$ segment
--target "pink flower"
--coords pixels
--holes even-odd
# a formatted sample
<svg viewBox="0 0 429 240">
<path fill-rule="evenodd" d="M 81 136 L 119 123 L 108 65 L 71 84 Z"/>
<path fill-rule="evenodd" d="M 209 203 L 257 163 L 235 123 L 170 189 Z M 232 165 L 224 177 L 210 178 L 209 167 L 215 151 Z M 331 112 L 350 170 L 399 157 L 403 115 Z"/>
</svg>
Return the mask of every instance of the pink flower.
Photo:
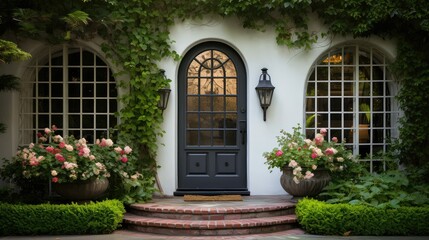
<svg viewBox="0 0 429 240">
<path fill-rule="evenodd" d="M 317 153 L 313 152 L 311 155 L 311 158 L 314 159 L 318 157 Z"/>
<path fill-rule="evenodd" d="M 56 153 L 58 154 L 55 154 L 55 159 L 56 159 L 60 162 L 64 162 L 65 160 L 65 159 L 60 153 Z"/>
<path fill-rule="evenodd" d="M 46 151 L 50 153 L 54 153 L 54 148 L 52 146 L 48 146 L 47 148 L 46 146 Z"/>
<path fill-rule="evenodd" d="M 276 153 L 277 158 L 278 157 L 283 155 L 283 154 L 282 150 L 278 150 Z"/>
<path fill-rule="evenodd" d="M 39 161 L 37 161 L 37 160 L 35 157 L 31 159 L 29 163 L 30 163 L 30 166 L 35 166 L 39 165 Z"/>
<path fill-rule="evenodd" d="M 321 134 L 316 134 L 315 139 L 316 146 L 317 145 L 322 145 L 322 144 L 324 140 L 324 136 Z"/>
<path fill-rule="evenodd" d="M 47 128 L 45 128 L 44 131 L 46 134 L 50 134 L 51 133 L 51 129 Z"/>
<path fill-rule="evenodd" d="M 338 138 L 337 137 L 333 137 L 332 140 L 333 142 L 337 143 L 338 142 Z"/>
<path fill-rule="evenodd" d="M 122 156 L 124 157 L 121 157 L 120 161 L 121 159 L 121 162 L 125 163 L 128 162 L 128 158 L 126 156 Z"/>
<path fill-rule="evenodd" d="M 53 131 L 56 131 L 58 129 L 56 125 L 52 125 L 52 127 L 51 127 Z"/>
<path fill-rule="evenodd" d="M 53 177 L 51 181 L 54 183 L 57 183 L 59 179 L 57 178 L 59 177 Z"/>
<path fill-rule="evenodd" d="M 60 142 L 58 146 L 60 147 L 58 148 L 64 148 L 65 147 L 65 143 L 64 142 Z"/>
<path fill-rule="evenodd" d="M 325 150 L 325 154 L 328 155 L 333 155 L 337 153 L 338 151 L 336 149 L 332 148 L 328 148 Z"/>
<path fill-rule="evenodd" d="M 315 175 L 309 171 L 307 171 L 304 177 L 304 179 L 309 179 L 313 177 Z"/>
<path fill-rule="evenodd" d="M 321 135 L 326 136 L 327 130 L 326 128 L 322 128 L 321 130 L 320 128 L 320 134 L 323 134 Z"/>
</svg>

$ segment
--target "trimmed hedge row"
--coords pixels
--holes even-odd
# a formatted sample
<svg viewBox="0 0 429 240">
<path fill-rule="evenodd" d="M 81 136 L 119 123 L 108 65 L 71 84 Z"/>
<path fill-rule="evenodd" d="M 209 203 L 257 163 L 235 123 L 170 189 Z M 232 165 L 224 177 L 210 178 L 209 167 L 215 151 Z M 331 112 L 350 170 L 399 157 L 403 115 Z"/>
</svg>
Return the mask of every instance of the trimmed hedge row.
<svg viewBox="0 0 429 240">
<path fill-rule="evenodd" d="M 19 205 L 0 203 L 0 236 L 13 235 L 56 235 L 60 234 L 64 235 L 77 234 L 100 234 L 111 233 L 118 227 L 122 220 L 125 209 L 123 203 L 117 200 L 107 200 L 96 203 L 80 204 L 61 204 Z"/>
<path fill-rule="evenodd" d="M 402 207 L 394 209 L 382 208 L 377 208 L 369 206 L 345 204 L 331 204 L 311 199 L 305 199 L 299 201 L 296 207 L 296 212 L 299 223 L 305 231 L 312 234 L 325 235 L 375 235 L 398 235 L 402 236 L 409 235 L 429 235 L 429 207 Z"/>
</svg>

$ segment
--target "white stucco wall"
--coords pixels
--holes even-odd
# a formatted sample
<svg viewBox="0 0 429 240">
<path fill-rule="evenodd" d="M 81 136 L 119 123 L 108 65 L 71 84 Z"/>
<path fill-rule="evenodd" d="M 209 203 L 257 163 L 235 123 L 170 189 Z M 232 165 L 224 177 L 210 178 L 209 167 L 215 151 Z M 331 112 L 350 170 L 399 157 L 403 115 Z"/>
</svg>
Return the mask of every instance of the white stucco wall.
<svg viewBox="0 0 429 240">
<path fill-rule="evenodd" d="M 178 22 L 171 30 L 171 38 L 174 42 L 173 49 L 183 56 L 191 48 L 201 42 L 213 40 L 225 43 L 234 48 L 242 57 L 246 67 L 247 75 L 247 105 L 247 142 L 248 188 L 252 195 L 273 195 L 286 194 L 280 185 L 279 181 L 281 173 L 279 170 L 269 171 L 262 156 L 263 152 L 268 151 L 277 146 L 276 137 L 281 129 L 290 130 L 299 123 L 304 125 L 304 107 L 305 85 L 311 66 L 322 53 L 337 44 L 341 44 L 350 40 L 371 43 L 385 51 L 387 55 L 394 56 L 394 43 L 375 38 L 359 40 L 347 38 L 321 39 L 311 50 L 305 51 L 301 49 L 291 50 L 284 46 L 278 46 L 275 40 L 275 33 L 268 29 L 265 33 L 242 28 L 239 22 L 234 19 L 221 19 L 214 18 L 198 21 Z M 163 124 L 166 134 L 160 141 L 166 145 L 161 146 L 158 156 L 160 181 L 165 194 L 172 195 L 177 186 L 177 130 L 178 108 L 177 79 L 179 63 L 171 61 L 161 62 L 161 67 L 166 70 L 167 77 L 173 80 L 171 84 L 172 92 L 168 108 L 164 113 L 165 120 Z M 275 89 L 272 104 L 267 111 L 267 121 L 263 122 L 263 113 L 255 89 L 263 67 L 267 67 Z M 309 28 L 317 32 L 321 27 L 315 21 Z"/>
<path fill-rule="evenodd" d="M 276 137 L 281 129 L 289 130 L 298 123 L 304 124 L 304 107 L 305 85 L 311 66 L 322 53 L 335 45 L 349 41 L 354 39 L 341 37 L 330 39 L 321 39 L 309 52 L 301 49 L 291 50 L 284 46 L 278 46 L 275 40 L 275 33 L 269 29 L 265 32 L 243 29 L 239 22 L 232 19 L 209 18 L 204 20 L 189 22 L 178 22 L 171 30 L 171 38 L 174 42 L 172 48 L 183 56 L 191 48 L 199 43 L 210 40 L 220 41 L 233 47 L 241 56 L 245 64 L 247 77 L 247 131 L 247 145 L 248 188 L 252 195 L 275 195 L 286 194 L 279 184 L 280 171 L 276 170 L 271 173 L 264 163 L 263 152 L 271 150 L 276 144 Z M 160 67 L 166 70 L 166 76 L 172 80 L 171 87 L 172 91 L 168 108 L 163 112 L 164 120 L 163 127 L 166 133 L 159 141 L 158 163 L 161 167 L 159 171 L 159 178 L 165 194 L 172 195 L 177 186 L 177 147 L 178 131 L 177 127 L 178 111 L 177 76 L 180 62 L 168 59 L 160 63 Z M 8 131 L 0 136 L 0 157 L 9 157 L 14 154 L 18 143 L 18 116 L 19 112 L 18 93 L 0 93 L 0 121 L 8 125 Z M 263 122 L 263 113 L 258 100 L 255 89 L 263 67 L 267 67 L 275 89 L 272 103 L 267 112 L 267 120 Z M 386 41 L 376 38 L 358 40 L 364 43 L 371 43 L 386 53 L 387 56 L 393 57 L 395 47 L 393 41 Z M 26 61 L 8 65 L 0 65 L 0 73 L 13 74 L 23 78 Z M 33 41 L 27 41 L 22 48 L 35 55 L 40 48 L 40 44 Z M 88 43 L 92 48 L 102 55 L 97 43 Z M 320 26 L 315 22 L 311 25 L 310 30 L 319 31 Z"/>
</svg>

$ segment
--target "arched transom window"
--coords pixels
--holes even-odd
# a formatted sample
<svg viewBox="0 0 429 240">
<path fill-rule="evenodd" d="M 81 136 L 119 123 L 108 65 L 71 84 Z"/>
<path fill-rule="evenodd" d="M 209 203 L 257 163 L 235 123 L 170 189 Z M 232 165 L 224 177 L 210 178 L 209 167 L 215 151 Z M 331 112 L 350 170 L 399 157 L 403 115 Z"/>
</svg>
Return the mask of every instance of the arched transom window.
<svg viewBox="0 0 429 240">
<path fill-rule="evenodd" d="M 20 145 L 26 144 L 37 141 L 37 132 L 41 132 L 44 128 L 56 125 L 59 129 L 58 134 L 70 136 L 77 138 L 85 137 L 89 143 L 93 143 L 96 138 L 109 137 L 109 129 L 114 127 L 117 123 L 117 118 L 114 114 L 117 110 L 117 92 L 115 80 L 110 69 L 104 61 L 92 51 L 79 47 L 72 47 L 64 46 L 57 50 L 50 49 L 46 51 L 46 55 L 34 58 L 33 64 L 29 67 L 31 71 L 30 77 L 23 82 L 20 101 Z"/>
<path fill-rule="evenodd" d="M 306 121 L 306 136 L 311 137 L 317 131 L 322 128 L 328 129 L 328 135 L 329 139 L 335 136 L 343 140 L 350 149 L 364 161 L 368 161 L 370 170 L 381 170 L 385 168 L 384 163 L 380 161 L 380 154 L 386 152 L 389 140 L 395 133 L 397 114 L 395 110 L 393 82 L 392 77 L 387 68 L 386 58 L 383 53 L 374 48 L 357 46 L 344 46 L 331 50 L 322 56 L 314 65 L 307 83 L 305 107 Z"/>
</svg>

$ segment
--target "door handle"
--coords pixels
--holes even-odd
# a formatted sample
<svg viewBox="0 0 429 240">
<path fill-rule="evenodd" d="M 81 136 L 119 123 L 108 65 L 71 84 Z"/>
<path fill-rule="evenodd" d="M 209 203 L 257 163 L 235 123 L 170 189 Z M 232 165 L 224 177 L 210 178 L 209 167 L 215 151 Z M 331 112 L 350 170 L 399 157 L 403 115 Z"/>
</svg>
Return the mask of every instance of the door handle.
<svg viewBox="0 0 429 240">
<path fill-rule="evenodd" d="M 239 127 L 242 139 L 241 144 L 245 144 L 246 142 L 247 125 L 247 124 L 246 120 L 240 120 L 239 123 Z"/>
</svg>

